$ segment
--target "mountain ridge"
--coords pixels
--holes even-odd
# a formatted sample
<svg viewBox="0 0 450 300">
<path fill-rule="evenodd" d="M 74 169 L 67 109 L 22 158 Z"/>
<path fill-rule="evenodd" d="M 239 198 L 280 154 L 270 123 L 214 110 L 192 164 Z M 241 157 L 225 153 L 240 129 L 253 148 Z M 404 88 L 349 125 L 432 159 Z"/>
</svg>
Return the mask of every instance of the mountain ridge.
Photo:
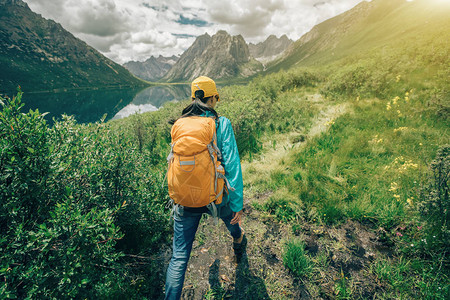
<svg viewBox="0 0 450 300">
<path fill-rule="evenodd" d="M 143 62 L 135 61 L 130 61 L 123 64 L 123 66 L 136 76 L 145 80 L 152 81 L 156 81 L 164 77 L 167 73 L 178 60 L 180 58 L 176 56 L 166 57 L 161 55 L 157 57 L 152 56 Z"/>
<path fill-rule="evenodd" d="M 206 33 L 198 37 L 194 42 L 182 55 L 163 79 L 169 81 L 189 81 L 201 75 L 209 76 L 216 79 L 224 79 L 234 77 L 245 77 L 254 74 L 262 69 L 262 65 L 251 56 L 248 46 L 244 39 L 241 35 L 232 36 L 222 29 L 212 36 Z"/>
<path fill-rule="evenodd" d="M 0 21 L 1 26 L 0 31 L 0 65 L 2 69 L 0 76 L 0 87 L 3 93 L 13 91 L 19 85 L 26 91 L 41 91 L 59 89 L 72 89 L 105 87 L 142 86 L 146 84 L 135 77 L 126 69 L 104 56 L 99 52 L 66 30 L 58 23 L 44 18 L 40 15 L 33 12 L 26 3 L 21 0 L 1 0 Z"/>
<path fill-rule="evenodd" d="M 287 34 L 284 34 L 278 38 L 274 35 L 270 35 L 267 39 L 262 42 L 256 44 L 250 43 L 248 44 L 251 55 L 257 60 L 263 63 L 268 62 L 274 59 L 280 55 L 294 42 L 285 35 Z"/>
</svg>

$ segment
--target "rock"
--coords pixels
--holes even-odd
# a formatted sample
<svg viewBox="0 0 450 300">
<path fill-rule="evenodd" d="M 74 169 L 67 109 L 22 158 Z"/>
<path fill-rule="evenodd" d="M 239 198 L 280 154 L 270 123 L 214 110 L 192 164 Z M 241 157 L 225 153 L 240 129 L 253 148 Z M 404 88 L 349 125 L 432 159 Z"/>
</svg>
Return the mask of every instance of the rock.
<svg viewBox="0 0 450 300">
<path fill-rule="evenodd" d="M 164 57 L 160 55 L 161 56 L 157 57 L 152 56 L 143 62 L 135 61 L 131 61 L 124 64 L 123 66 L 136 76 L 145 80 L 152 81 L 156 81 L 164 77 L 174 64 L 178 61 L 179 57 L 175 56 L 169 57 Z"/>
<path fill-rule="evenodd" d="M 248 47 L 251 55 L 257 60 L 265 63 L 275 59 L 287 49 L 293 42 L 285 35 L 278 38 L 274 35 L 270 35 L 265 41 L 255 44 L 250 43 Z"/>
<path fill-rule="evenodd" d="M 192 80 L 199 76 L 208 76 L 214 79 L 229 78 L 239 76 L 248 76 L 253 74 L 262 69 L 262 65 L 251 57 L 247 44 L 241 35 L 233 36 L 222 30 L 211 36 L 205 34 L 198 37 L 195 41 L 181 56 L 164 78 L 164 80 L 171 81 L 179 81 Z"/>
</svg>

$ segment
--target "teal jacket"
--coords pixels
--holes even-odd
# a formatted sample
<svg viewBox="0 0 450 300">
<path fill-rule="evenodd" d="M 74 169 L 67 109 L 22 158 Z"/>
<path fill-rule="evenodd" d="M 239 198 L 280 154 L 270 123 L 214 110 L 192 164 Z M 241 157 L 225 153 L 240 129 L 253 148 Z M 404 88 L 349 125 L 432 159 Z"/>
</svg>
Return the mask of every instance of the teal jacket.
<svg viewBox="0 0 450 300">
<path fill-rule="evenodd" d="M 233 212 L 239 212 L 243 207 L 243 182 L 242 173 L 239 154 L 233 129 L 230 120 L 225 117 L 221 116 L 218 121 L 216 120 L 217 145 L 222 154 L 222 158 L 221 162 L 225 170 L 225 175 L 231 187 L 235 188 L 234 192 L 230 190 L 228 196 L 225 192 L 220 208 L 228 204 Z M 212 113 L 208 112 L 207 111 L 206 116 L 212 116 Z"/>
</svg>

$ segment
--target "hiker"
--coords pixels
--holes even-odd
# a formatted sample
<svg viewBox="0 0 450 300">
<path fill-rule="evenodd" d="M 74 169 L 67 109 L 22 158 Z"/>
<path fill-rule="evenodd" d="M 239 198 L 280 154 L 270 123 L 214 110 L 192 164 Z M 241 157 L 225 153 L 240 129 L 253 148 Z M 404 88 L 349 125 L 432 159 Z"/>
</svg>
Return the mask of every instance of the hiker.
<svg viewBox="0 0 450 300">
<path fill-rule="evenodd" d="M 247 241 L 243 230 L 240 225 L 243 213 L 243 182 L 239 154 L 233 130 L 229 119 L 218 115 L 214 109 L 220 98 L 213 80 L 205 76 L 200 76 L 191 83 L 192 103 L 182 111 L 182 115 L 174 124 L 172 130 L 172 151 L 168 158 L 169 164 L 169 193 L 176 204 L 178 202 L 171 196 L 177 196 L 170 184 L 175 181 L 170 178 L 170 161 L 174 161 L 174 148 L 181 145 L 174 145 L 173 139 L 175 134 L 183 129 L 178 130 L 180 122 L 210 122 L 216 129 L 216 144 L 209 148 L 210 153 L 217 152 L 219 162 L 215 162 L 220 170 L 224 169 L 224 176 L 216 173 L 217 177 L 222 178 L 223 189 L 218 192 L 217 199 L 221 198 L 221 204 L 212 203 L 199 207 L 194 202 L 185 201 L 186 205 L 174 204 L 173 211 L 174 226 L 173 249 L 172 257 L 167 270 L 165 289 L 165 299 L 180 299 L 184 282 L 186 270 L 196 232 L 203 213 L 207 213 L 223 220 L 233 239 L 233 247 L 236 257 L 242 256 L 245 251 Z M 190 168 L 201 159 L 193 154 L 191 161 L 179 159 L 173 166 L 187 168 L 184 174 L 189 174 Z M 183 187 L 178 194 L 178 198 L 188 197 L 188 191 L 191 186 Z M 205 171 L 197 180 L 202 180 L 206 173 Z M 192 149 L 194 146 L 186 146 L 185 148 Z M 212 148 L 219 148 L 215 151 L 211 151 Z M 189 125 L 181 125 L 186 129 Z M 189 135 L 189 130 L 183 135 Z M 215 158 L 206 154 L 208 158 Z"/>
</svg>

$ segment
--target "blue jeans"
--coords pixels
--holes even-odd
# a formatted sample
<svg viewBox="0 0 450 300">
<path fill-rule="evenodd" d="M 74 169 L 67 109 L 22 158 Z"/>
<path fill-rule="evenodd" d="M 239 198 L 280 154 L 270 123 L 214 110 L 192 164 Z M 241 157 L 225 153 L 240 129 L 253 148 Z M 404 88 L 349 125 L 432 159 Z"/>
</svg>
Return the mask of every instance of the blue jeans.
<svg viewBox="0 0 450 300">
<path fill-rule="evenodd" d="M 185 211 L 182 206 L 176 206 L 174 213 L 174 226 L 173 249 L 172 257 L 167 270 L 165 288 L 165 299 L 180 299 L 182 291 L 186 271 L 192 248 L 192 246 L 202 213 L 195 213 Z M 231 225 L 230 223 L 233 215 L 231 210 L 228 205 L 220 208 L 220 217 L 224 222 L 226 226 L 233 238 L 239 238 L 241 235 L 241 229 L 239 224 Z"/>
</svg>

